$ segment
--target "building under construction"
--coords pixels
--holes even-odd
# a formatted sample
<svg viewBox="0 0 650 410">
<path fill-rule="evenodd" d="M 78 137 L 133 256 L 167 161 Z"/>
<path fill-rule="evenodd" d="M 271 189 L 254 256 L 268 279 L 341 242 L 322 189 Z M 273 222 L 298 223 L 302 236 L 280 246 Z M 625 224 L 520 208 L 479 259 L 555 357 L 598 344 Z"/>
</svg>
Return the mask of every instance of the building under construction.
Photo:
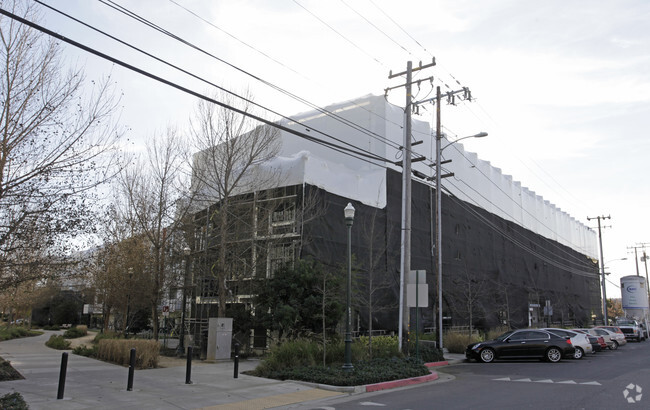
<svg viewBox="0 0 650 410">
<path fill-rule="evenodd" d="M 361 283 L 353 296 L 353 328 L 362 333 L 370 328 L 389 332 L 398 330 L 400 276 L 402 191 L 401 158 L 403 110 L 385 102 L 384 96 L 368 96 L 328 107 L 326 111 L 305 112 L 279 124 L 298 133 L 279 132 L 281 147 L 276 158 L 261 166 L 281 173 L 272 185 L 238 193 L 230 205 L 236 218 L 225 240 L 228 244 L 227 302 L 236 321 L 236 310 L 251 310 L 254 296 L 249 285 L 254 278 L 270 277 L 278 266 L 311 256 L 332 270 L 346 265 L 347 230 L 342 210 L 349 201 L 356 209 L 351 241 L 357 277 Z M 445 168 L 456 175 L 442 182 L 442 243 L 435 244 L 435 189 L 431 182 L 434 132 L 426 121 L 412 121 L 412 136 L 421 143 L 412 149 L 429 160 L 413 164 L 412 201 L 411 270 L 426 270 L 427 308 L 410 309 L 412 330 L 417 316 L 421 332 L 436 328 L 437 279 L 434 249 L 439 246 L 442 253 L 442 314 L 445 326 L 471 326 L 481 328 L 534 326 L 541 321 L 585 324 L 602 317 L 595 232 L 475 154 L 464 150 L 462 144 L 450 144 L 444 152 Z M 221 316 L 217 306 L 219 291 L 213 268 L 220 244 L 215 238 L 213 216 L 221 205 L 215 202 L 196 213 L 195 218 L 198 227 L 192 265 L 192 308 L 187 320 L 196 338 L 206 333 L 208 318 Z M 265 329 L 255 330 L 255 345 L 265 345 Z M 357 147 L 351 151 L 332 147 Z"/>
</svg>

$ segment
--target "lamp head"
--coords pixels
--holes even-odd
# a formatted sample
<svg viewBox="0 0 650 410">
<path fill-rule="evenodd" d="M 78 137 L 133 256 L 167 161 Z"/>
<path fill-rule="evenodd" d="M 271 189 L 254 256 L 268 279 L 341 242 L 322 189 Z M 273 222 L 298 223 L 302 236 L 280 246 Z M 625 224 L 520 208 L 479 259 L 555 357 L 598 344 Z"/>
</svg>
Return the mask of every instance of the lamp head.
<svg viewBox="0 0 650 410">
<path fill-rule="evenodd" d="M 354 218 L 355 213 L 355 209 L 350 202 L 344 209 L 344 215 L 346 220 L 353 220 Z"/>
<path fill-rule="evenodd" d="M 191 252 L 191 249 L 189 247 L 185 247 L 183 250 L 183 252 L 185 256 L 189 256 Z"/>
</svg>

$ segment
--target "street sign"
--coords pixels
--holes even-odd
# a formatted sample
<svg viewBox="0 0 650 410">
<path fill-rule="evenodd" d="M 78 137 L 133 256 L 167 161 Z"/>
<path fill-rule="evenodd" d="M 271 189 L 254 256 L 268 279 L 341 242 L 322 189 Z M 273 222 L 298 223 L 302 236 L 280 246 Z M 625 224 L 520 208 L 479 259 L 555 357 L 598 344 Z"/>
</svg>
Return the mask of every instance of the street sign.
<svg viewBox="0 0 650 410">
<path fill-rule="evenodd" d="M 407 306 L 412 307 L 417 307 L 423 308 L 424 307 L 428 307 L 428 284 L 418 284 L 420 285 L 412 284 L 407 284 Z M 416 305 L 416 287 L 418 292 L 417 299 L 417 306 Z"/>
</svg>

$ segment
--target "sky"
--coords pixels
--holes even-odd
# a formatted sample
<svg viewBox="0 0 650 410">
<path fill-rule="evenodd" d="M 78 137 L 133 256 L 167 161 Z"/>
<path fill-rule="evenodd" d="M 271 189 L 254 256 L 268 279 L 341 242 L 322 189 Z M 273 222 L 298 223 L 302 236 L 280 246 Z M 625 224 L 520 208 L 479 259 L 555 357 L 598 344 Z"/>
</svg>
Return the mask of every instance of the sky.
<svg viewBox="0 0 650 410">
<path fill-rule="evenodd" d="M 434 77 L 434 85 L 446 91 L 469 87 L 475 100 L 441 107 L 443 131 L 452 139 L 488 131 L 488 138 L 463 140 L 464 148 L 477 154 L 586 225 L 597 228 L 597 222 L 586 217 L 612 216 L 602 222 L 603 253 L 608 276 L 607 297 L 620 297 L 619 277 L 636 274 L 633 246 L 650 241 L 650 219 L 646 213 L 650 198 L 647 185 L 650 149 L 650 30 L 650 2 L 643 0 L 549 0 L 544 2 L 515 0 L 333 0 L 327 1 L 305 0 L 41 0 L 43 2 L 228 90 L 252 92 L 256 102 L 288 116 L 311 109 L 307 105 L 277 92 L 268 82 L 321 107 L 369 94 L 383 95 L 385 89 L 403 83 L 402 79 L 389 79 L 389 73 L 405 71 L 407 62 L 429 64 L 435 56 L 436 66 L 419 72 L 415 78 Z M 127 130 L 128 149 L 141 150 L 145 140 L 171 126 L 186 127 L 198 100 L 67 45 L 62 46 L 67 63 L 84 69 L 89 81 L 109 76 L 122 96 L 120 120 Z M 125 47 L 39 4 L 44 27 L 204 94 L 211 94 L 214 88 Z M 222 60 L 221 62 L 156 31 L 116 10 L 120 5 Z M 399 106 L 405 103 L 403 88 L 388 92 L 388 101 Z M 431 98 L 431 88 L 425 80 L 414 98 Z M 421 119 L 434 122 L 433 107 L 421 110 Z M 644 262 L 639 262 L 640 274 L 645 275 Z"/>
</svg>

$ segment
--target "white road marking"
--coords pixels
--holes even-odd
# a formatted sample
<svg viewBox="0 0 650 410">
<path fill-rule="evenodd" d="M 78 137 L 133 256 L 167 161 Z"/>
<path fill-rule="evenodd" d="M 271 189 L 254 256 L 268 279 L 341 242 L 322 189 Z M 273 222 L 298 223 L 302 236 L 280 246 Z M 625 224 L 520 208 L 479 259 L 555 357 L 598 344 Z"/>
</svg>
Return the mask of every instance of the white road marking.
<svg viewBox="0 0 650 410">
<path fill-rule="evenodd" d="M 598 381 L 581 382 L 579 383 L 572 380 L 556 381 L 550 379 L 534 380 L 529 379 L 531 378 L 515 379 L 511 379 L 509 376 L 504 378 L 500 378 L 492 379 L 494 381 L 501 381 L 524 382 L 542 383 L 551 384 L 564 384 L 583 385 L 602 386 Z"/>
</svg>

